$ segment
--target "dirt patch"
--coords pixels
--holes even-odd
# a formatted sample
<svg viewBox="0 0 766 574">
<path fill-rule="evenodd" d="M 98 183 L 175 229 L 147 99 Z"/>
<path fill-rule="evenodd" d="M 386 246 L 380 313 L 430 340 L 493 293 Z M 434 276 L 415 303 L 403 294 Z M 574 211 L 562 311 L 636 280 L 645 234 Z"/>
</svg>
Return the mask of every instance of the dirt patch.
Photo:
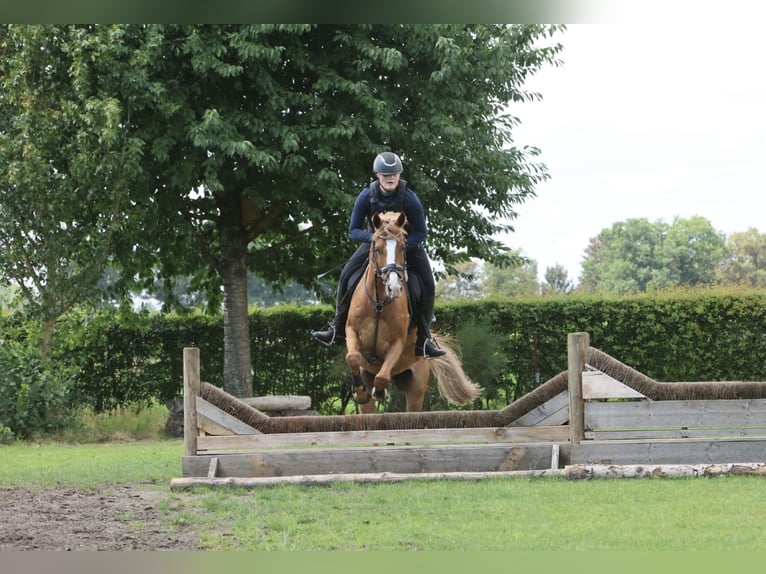
<svg viewBox="0 0 766 574">
<path fill-rule="evenodd" d="M 183 508 L 182 497 L 141 485 L 107 485 L 94 490 L 83 490 L 67 486 L 44 488 L 0 488 L 0 551 L 15 550 L 106 550 L 111 551 L 134 550 L 156 551 L 165 550 L 197 550 L 198 537 L 192 526 L 185 526 L 182 521 L 173 521 L 173 514 Z"/>
</svg>

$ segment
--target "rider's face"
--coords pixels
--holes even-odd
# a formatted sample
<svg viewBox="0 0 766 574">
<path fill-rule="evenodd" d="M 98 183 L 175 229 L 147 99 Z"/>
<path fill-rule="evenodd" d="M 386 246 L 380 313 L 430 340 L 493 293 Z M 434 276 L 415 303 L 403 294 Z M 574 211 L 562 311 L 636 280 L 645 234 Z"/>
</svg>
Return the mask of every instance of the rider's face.
<svg viewBox="0 0 766 574">
<path fill-rule="evenodd" d="M 378 179 L 381 187 L 384 191 L 389 193 L 394 191 L 398 187 L 400 179 L 400 174 L 377 174 Z"/>
</svg>

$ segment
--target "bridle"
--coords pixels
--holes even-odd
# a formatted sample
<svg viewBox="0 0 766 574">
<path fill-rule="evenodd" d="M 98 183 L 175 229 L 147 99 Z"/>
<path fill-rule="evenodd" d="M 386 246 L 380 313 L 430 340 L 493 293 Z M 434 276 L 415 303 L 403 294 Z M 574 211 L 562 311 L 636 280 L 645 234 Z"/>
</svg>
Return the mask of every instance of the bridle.
<svg viewBox="0 0 766 574">
<path fill-rule="evenodd" d="M 406 235 L 403 230 L 393 233 L 386 229 L 376 234 L 373 238 L 370 249 L 372 265 L 376 278 L 374 282 L 374 294 L 370 292 L 368 281 L 365 279 L 365 291 L 375 310 L 375 323 L 373 343 L 373 349 L 377 347 L 377 343 L 380 320 L 383 309 L 402 294 L 406 293 L 408 276 L 406 268 L 406 244 L 404 239 Z M 381 267 L 378 258 L 380 251 L 375 241 L 383 239 L 387 244 L 387 263 Z M 391 279 L 391 273 L 396 275 L 398 285 L 402 292 L 393 297 L 388 294 L 386 287 Z M 396 252 L 397 248 L 402 248 L 404 260 L 402 265 L 396 262 Z M 381 361 L 378 357 L 370 356 L 365 353 L 366 357 L 369 361 Z M 384 286 L 384 297 L 380 296 L 380 284 Z M 366 275 L 370 274 L 371 266 L 367 265 Z M 394 250 L 392 254 L 392 243 Z"/>
<path fill-rule="evenodd" d="M 403 291 L 406 287 L 407 280 L 405 238 L 405 232 L 401 230 L 393 234 L 388 230 L 382 230 L 383 233 L 376 234 L 371 243 L 371 253 L 370 258 L 373 264 L 374 272 L 378 280 L 374 282 L 374 294 L 366 287 L 367 294 L 374 306 L 377 314 L 381 313 L 384 307 L 398 297 L 401 293 L 391 296 L 386 288 L 391 280 L 392 272 L 397 276 L 396 286 Z M 379 260 L 380 250 L 376 244 L 380 240 L 387 242 L 387 263 L 381 267 Z M 396 263 L 396 249 L 402 249 L 403 255 L 403 264 Z M 384 285 L 385 294 L 381 299 L 379 288 L 380 284 Z M 366 273 L 370 272 L 369 264 Z"/>
</svg>

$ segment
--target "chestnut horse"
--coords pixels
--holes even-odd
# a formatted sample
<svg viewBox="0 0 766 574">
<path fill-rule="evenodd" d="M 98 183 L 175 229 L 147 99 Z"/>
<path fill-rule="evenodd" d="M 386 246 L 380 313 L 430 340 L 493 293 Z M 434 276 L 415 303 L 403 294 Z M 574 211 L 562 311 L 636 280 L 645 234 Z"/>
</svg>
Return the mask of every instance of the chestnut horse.
<svg viewBox="0 0 766 574">
<path fill-rule="evenodd" d="M 372 218 L 373 232 L 369 259 L 363 276 L 355 288 L 350 302 L 346 327 L 347 362 L 352 374 L 354 398 L 364 414 L 376 412 L 377 406 L 371 399 L 382 403 L 385 399 L 389 383 L 393 381 L 396 388 L 405 394 L 407 411 L 421 411 L 429 380 L 429 372 L 433 371 L 440 394 L 453 404 L 464 405 L 473 401 L 483 390 L 467 377 L 449 339 L 437 334 L 431 334 L 447 355 L 428 359 L 415 355 L 417 327 L 411 325 L 411 311 L 407 286 L 406 249 L 406 214 L 398 212 L 375 213 Z"/>
</svg>

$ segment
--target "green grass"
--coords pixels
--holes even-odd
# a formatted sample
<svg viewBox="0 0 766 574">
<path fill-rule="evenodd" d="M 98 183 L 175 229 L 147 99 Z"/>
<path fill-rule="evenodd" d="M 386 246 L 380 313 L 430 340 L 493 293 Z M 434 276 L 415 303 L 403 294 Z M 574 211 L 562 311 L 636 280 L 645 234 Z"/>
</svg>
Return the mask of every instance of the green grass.
<svg viewBox="0 0 766 574">
<path fill-rule="evenodd" d="M 197 490 L 190 493 L 173 493 L 167 489 L 171 478 L 179 476 L 183 447 L 181 439 L 80 445 L 20 443 L 0 447 L 0 486 L 32 487 L 65 484 L 87 489 L 115 483 L 137 483 L 146 488 L 168 490 L 159 508 L 167 515 L 168 526 L 193 525 L 204 549 L 273 550 L 566 550 L 766 550 L 766 534 L 761 526 L 766 510 L 766 484 L 762 478 L 742 476 L 678 479 L 624 479 L 577 481 L 553 478 L 521 479 L 489 479 L 478 482 L 421 481 L 387 484 L 337 484 L 327 487 L 278 486 L 254 490 Z"/>
<path fill-rule="evenodd" d="M 0 445 L 0 487 L 44 487 L 60 484 L 89 489 L 130 482 L 140 488 L 167 491 L 157 507 L 165 514 L 169 528 L 192 526 L 197 532 L 203 549 L 230 550 L 342 550 L 516 551 L 623 550 L 648 551 L 681 550 L 766 551 L 766 535 L 761 523 L 766 512 L 765 479 L 745 476 L 675 479 L 624 479 L 573 481 L 556 478 L 518 479 L 488 479 L 478 482 L 422 481 L 382 484 L 338 484 L 322 487 L 278 486 L 254 490 L 218 489 L 176 493 L 168 491 L 170 480 L 181 475 L 182 439 L 160 439 L 166 414 L 161 408 L 127 409 L 101 416 L 83 412 L 75 429 L 51 439 Z"/>
<path fill-rule="evenodd" d="M 716 479 L 628 480 L 601 480 L 577 482 L 558 479 L 489 479 L 478 483 L 435 481 L 372 485 L 339 484 L 331 487 L 276 487 L 253 492 L 230 491 L 200 492 L 194 504 L 219 524 L 208 523 L 201 541 L 208 549 L 280 550 L 504 550 L 726 550 L 766 550 L 766 535 L 759 525 L 766 508 L 762 479 L 751 477 L 728 477 Z"/>
<path fill-rule="evenodd" d="M 157 403 L 149 405 L 131 405 L 114 409 L 105 413 L 95 413 L 91 409 L 83 408 L 75 412 L 67 429 L 46 437 L 46 440 L 67 443 L 80 443 L 111 442 L 129 440 L 155 439 L 164 437 L 164 426 L 168 416 L 168 410 L 164 405 Z"/>
<path fill-rule="evenodd" d="M 18 442 L 0 447 L 0 457 L 7 463 L 0 465 L 0 486 L 51 486 L 57 484 L 73 485 L 88 488 L 110 483 L 156 483 L 166 486 L 172 477 L 180 476 L 183 444 L 181 439 L 169 439 L 111 443 L 88 444 L 38 443 Z"/>
</svg>

